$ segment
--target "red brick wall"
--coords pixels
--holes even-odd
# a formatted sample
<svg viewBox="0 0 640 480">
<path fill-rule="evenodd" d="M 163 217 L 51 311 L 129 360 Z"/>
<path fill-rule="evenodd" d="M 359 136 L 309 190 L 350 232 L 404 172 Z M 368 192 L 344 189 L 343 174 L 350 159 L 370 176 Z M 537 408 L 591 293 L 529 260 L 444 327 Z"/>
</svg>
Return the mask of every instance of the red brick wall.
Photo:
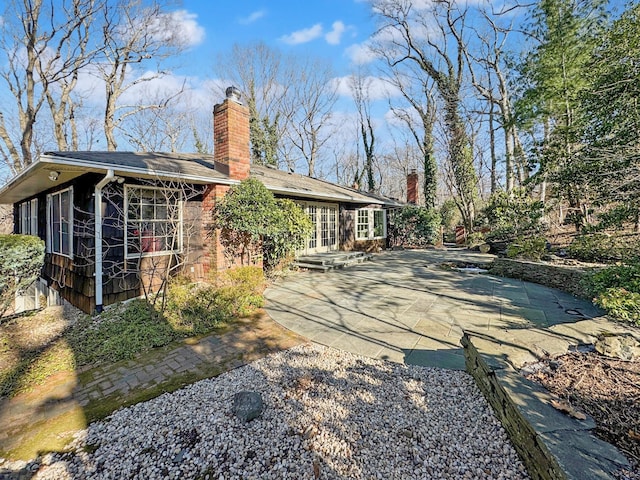
<svg viewBox="0 0 640 480">
<path fill-rule="evenodd" d="M 214 106 L 214 158 L 217 169 L 222 172 L 228 174 L 230 179 L 243 180 L 249 177 L 250 163 L 250 145 L 249 112 L 248 108 L 230 99 L 226 99 L 223 103 Z"/>
<path fill-rule="evenodd" d="M 418 204 L 418 175 L 416 171 L 412 170 L 407 176 L 407 203 Z"/>
<path fill-rule="evenodd" d="M 203 255 L 203 269 L 205 275 L 227 268 L 227 263 L 224 256 L 224 249 L 220 242 L 220 235 L 218 230 L 214 229 L 212 212 L 218 200 L 226 194 L 230 187 L 225 185 L 208 185 L 203 195 L 202 203 L 203 215 L 202 225 L 204 242 Z"/>
</svg>

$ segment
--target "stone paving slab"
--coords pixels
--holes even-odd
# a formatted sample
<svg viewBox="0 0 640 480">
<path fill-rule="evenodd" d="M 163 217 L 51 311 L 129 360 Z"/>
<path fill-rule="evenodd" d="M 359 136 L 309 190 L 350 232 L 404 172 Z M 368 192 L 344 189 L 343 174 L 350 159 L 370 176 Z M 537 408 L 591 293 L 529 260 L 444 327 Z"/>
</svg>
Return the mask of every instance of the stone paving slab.
<svg viewBox="0 0 640 480">
<path fill-rule="evenodd" d="M 566 352 L 569 347 L 592 340 L 601 331 L 620 331 L 621 327 L 607 320 L 602 311 L 587 301 L 557 290 L 519 280 L 443 269 L 442 264 L 459 261 L 487 265 L 494 257 L 460 249 L 387 251 L 374 255 L 370 262 L 320 275 L 312 272 L 303 272 L 290 275 L 266 291 L 267 310 L 273 319 L 302 336 L 326 345 L 335 346 L 339 336 L 350 335 L 358 340 L 351 343 L 341 337 L 338 343 L 351 352 L 362 354 L 357 347 L 365 344 L 367 354 L 379 358 L 390 351 L 399 352 L 406 348 L 407 342 L 402 339 L 402 331 L 412 340 L 416 335 L 427 338 L 431 354 L 409 352 L 404 357 L 424 360 L 426 366 L 449 366 L 453 363 L 441 352 L 460 348 L 459 340 L 465 330 L 475 332 L 500 345 L 509 361 L 517 368 L 547 352 Z M 376 351 L 368 346 L 367 338 L 371 344 L 384 340 L 384 350 Z M 384 337 L 384 332 L 396 332 L 400 334 Z"/>
</svg>

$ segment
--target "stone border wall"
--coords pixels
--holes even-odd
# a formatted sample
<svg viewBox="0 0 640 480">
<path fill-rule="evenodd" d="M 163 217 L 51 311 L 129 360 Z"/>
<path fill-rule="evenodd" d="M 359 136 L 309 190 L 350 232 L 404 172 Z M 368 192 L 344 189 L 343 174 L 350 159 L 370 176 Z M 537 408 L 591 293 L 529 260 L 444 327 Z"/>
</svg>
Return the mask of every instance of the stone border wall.
<svg viewBox="0 0 640 480">
<path fill-rule="evenodd" d="M 466 369 L 471 374 L 507 433 L 511 442 L 522 460 L 532 480 L 582 480 L 587 479 L 614 480 L 614 473 L 621 468 L 630 468 L 627 459 L 613 446 L 595 437 L 591 432 L 595 427 L 594 419 L 576 420 L 555 410 L 550 404 L 551 396 L 546 390 L 523 377 L 505 362 L 493 355 L 480 354 L 474 345 L 472 335 L 465 333 L 461 340 L 464 349 Z"/>
<path fill-rule="evenodd" d="M 495 258 L 489 272 L 494 275 L 519 279 L 562 290 L 577 296 L 584 298 L 590 298 L 589 294 L 582 285 L 582 281 L 589 273 L 589 269 L 575 266 L 561 265 L 528 261 L 503 258 Z"/>
<path fill-rule="evenodd" d="M 461 340 L 464 349 L 466 369 L 473 377 L 481 391 L 492 407 L 494 412 L 505 429 L 513 445 L 524 464 L 532 480 L 566 480 L 567 478 L 556 460 L 543 443 L 538 439 L 535 431 L 520 412 L 510 397 L 501 385 L 495 373 L 495 367 L 489 366 L 476 349 L 469 336 L 465 333 Z"/>
</svg>

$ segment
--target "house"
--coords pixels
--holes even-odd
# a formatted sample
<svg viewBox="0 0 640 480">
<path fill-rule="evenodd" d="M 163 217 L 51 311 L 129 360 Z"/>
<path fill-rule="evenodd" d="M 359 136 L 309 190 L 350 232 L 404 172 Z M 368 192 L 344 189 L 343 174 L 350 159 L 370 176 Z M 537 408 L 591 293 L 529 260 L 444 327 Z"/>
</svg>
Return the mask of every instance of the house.
<svg viewBox="0 0 640 480">
<path fill-rule="evenodd" d="M 35 304 L 44 296 L 50 305 L 64 299 L 88 313 L 102 310 L 103 306 L 141 295 L 144 284 L 139 273 L 175 268 L 175 258 L 180 257 L 180 270 L 197 280 L 206 278 L 209 272 L 225 269 L 230 265 L 212 227 L 211 210 L 229 188 L 250 176 L 261 181 L 277 197 L 290 198 L 301 205 L 313 221 L 315 229 L 300 254 L 345 250 L 369 250 L 384 248 L 386 241 L 386 210 L 402 205 L 396 201 L 305 176 L 250 164 L 249 125 L 249 109 L 241 104 L 235 90 L 230 88 L 223 103 L 214 107 L 214 155 L 128 152 L 48 152 L 11 180 L 0 191 L 0 204 L 14 204 L 14 233 L 37 235 L 46 242 L 46 257 L 41 279 L 35 285 Z"/>
</svg>

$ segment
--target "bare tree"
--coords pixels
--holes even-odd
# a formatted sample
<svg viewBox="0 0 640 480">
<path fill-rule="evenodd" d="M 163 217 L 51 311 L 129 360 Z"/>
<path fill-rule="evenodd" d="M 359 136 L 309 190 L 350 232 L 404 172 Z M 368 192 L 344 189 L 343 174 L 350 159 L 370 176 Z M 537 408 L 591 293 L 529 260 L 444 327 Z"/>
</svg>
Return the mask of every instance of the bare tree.
<svg viewBox="0 0 640 480">
<path fill-rule="evenodd" d="M 224 78 L 230 81 L 241 90 L 250 112 L 250 132 L 252 148 L 252 161 L 257 164 L 278 166 L 279 162 L 278 153 L 281 146 L 280 140 L 288 122 L 283 101 L 289 94 L 289 90 L 295 78 L 295 72 L 288 59 L 284 57 L 280 51 L 260 42 L 243 46 L 235 44 L 230 53 L 220 56 L 215 66 L 215 72 L 219 78 Z"/>
<path fill-rule="evenodd" d="M 459 7 L 454 0 L 443 0 L 415 6 L 411 0 L 374 0 L 374 10 L 380 22 L 380 27 L 376 36 L 376 51 L 383 52 L 390 68 L 411 63 L 433 80 L 443 104 L 447 135 L 448 158 L 453 176 L 452 190 L 465 225 L 471 230 L 475 214 L 475 205 L 477 193 L 477 178 L 470 149 L 470 143 L 465 124 L 460 112 L 462 99 L 461 92 L 465 68 L 465 45 L 463 37 L 467 10 Z"/>
<path fill-rule="evenodd" d="M 172 17 L 163 11 L 162 4 L 155 1 L 143 3 L 139 0 L 121 0 L 106 3 L 102 11 L 103 33 L 103 60 L 96 64 L 96 73 L 104 83 L 105 93 L 104 130 L 108 150 L 113 151 L 117 149 L 116 131 L 125 119 L 147 109 L 162 108 L 165 101 L 144 103 L 133 101 L 127 104 L 119 103 L 125 93 L 143 84 L 148 83 L 165 75 L 164 71 L 159 68 L 159 62 L 163 59 L 176 54 L 184 47 L 184 39 Z M 156 67 L 143 75 L 135 76 L 131 70 L 132 65 L 148 64 L 155 61 Z"/>
<path fill-rule="evenodd" d="M 61 146 L 67 146 L 62 126 L 57 125 L 58 120 L 63 125 L 70 116 L 72 111 L 68 97 L 77 80 L 78 71 L 89 63 L 95 52 L 88 49 L 90 27 L 100 2 L 93 0 L 11 0 L 3 17 L 3 34 L 0 38 L 0 48 L 6 57 L 0 73 L 16 103 L 0 112 L 0 155 L 14 173 L 31 164 L 38 151 L 35 138 L 34 127 L 46 100 L 49 104 L 54 120 L 56 138 Z M 18 122 L 13 125 L 5 116 L 5 112 L 15 113 Z M 58 100 L 54 100 L 53 85 L 57 85 L 60 93 Z"/>
<path fill-rule="evenodd" d="M 310 177 L 316 176 L 316 166 L 323 155 L 323 148 L 331 136 L 333 130 L 330 124 L 334 106 L 337 99 L 336 85 L 332 82 L 333 72 L 329 64 L 316 59 L 307 59 L 298 62 L 298 73 L 288 95 L 285 99 L 285 111 L 290 113 L 283 116 L 289 120 L 286 131 L 286 137 L 294 148 L 292 153 L 301 155 L 306 163 L 307 173 Z M 289 159 L 288 164 L 293 163 L 293 159 Z"/>
<path fill-rule="evenodd" d="M 407 69 L 393 68 L 390 80 L 393 86 L 399 90 L 410 109 L 390 105 L 391 110 L 397 119 L 399 119 L 408 130 L 420 152 L 422 160 L 420 165 L 422 173 L 424 205 L 428 208 L 434 208 L 437 196 L 437 165 L 435 157 L 433 131 L 437 112 L 434 91 L 435 86 L 433 80 L 417 71 L 414 65 L 408 65 Z"/>
<path fill-rule="evenodd" d="M 148 97 L 150 104 L 154 104 L 158 107 L 145 109 L 127 118 L 123 123 L 122 133 L 125 139 L 139 151 L 150 151 L 157 152 L 161 151 L 176 152 L 184 151 L 185 146 L 194 139 L 194 131 L 198 132 L 197 116 L 195 109 L 190 104 L 187 93 L 158 92 Z M 201 138 L 198 133 L 196 138 Z"/>
<path fill-rule="evenodd" d="M 372 121 L 370 92 L 371 82 L 371 78 L 364 75 L 362 71 L 350 76 L 350 87 L 358 115 L 360 133 L 360 137 L 364 151 L 364 158 L 363 175 L 366 175 L 367 189 L 370 192 L 374 192 L 376 188 L 374 169 L 375 157 L 375 133 Z"/>
<path fill-rule="evenodd" d="M 490 105 L 488 112 L 490 124 L 489 128 L 491 137 L 493 170 L 492 191 L 496 189 L 497 180 L 495 176 L 495 131 L 493 123 L 497 120 L 503 130 L 505 149 L 505 168 L 506 190 L 511 191 L 515 185 L 515 175 L 517 170 L 520 185 L 525 181 L 528 170 L 524 167 L 523 150 L 515 121 L 510 91 L 508 74 L 504 70 L 507 40 L 513 29 L 513 17 L 508 15 L 509 22 L 506 26 L 500 24 L 501 17 L 506 15 L 502 12 L 497 12 L 483 8 L 481 12 L 484 22 L 488 29 L 483 32 L 476 30 L 476 36 L 479 41 L 480 48 L 474 53 L 468 48 L 464 49 L 473 85 L 481 97 L 487 101 Z M 485 73 L 483 79 L 477 74 L 476 67 Z M 494 107 L 498 108 L 498 118 L 496 119 Z"/>
</svg>

